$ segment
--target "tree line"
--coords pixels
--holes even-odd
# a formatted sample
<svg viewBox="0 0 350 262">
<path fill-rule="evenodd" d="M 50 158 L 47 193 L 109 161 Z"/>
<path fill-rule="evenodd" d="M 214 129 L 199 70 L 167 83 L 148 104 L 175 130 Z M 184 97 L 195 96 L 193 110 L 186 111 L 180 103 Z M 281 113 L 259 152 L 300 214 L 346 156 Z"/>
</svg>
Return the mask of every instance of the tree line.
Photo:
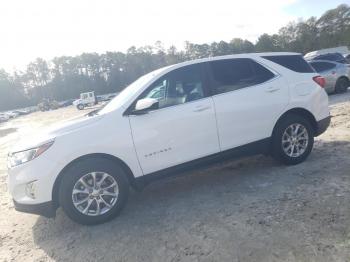
<svg viewBox="0 0 350 262">
<path fill-rule="evenodd" d="M 154 46 L 131 47 L 125 52 L 107 52 L 103 54 L 91 53 L 86 53 L 76 56 L 66 56 L 56 57 L 49 61 L 39 58 L 28 64 L 24 71 L 16 71 L 10 74 L 0 68 L 0 111 L 37 104 L 44 98 L 53 99 L 59 101 L 78 97 L 81 92 L 90 91 L 100 94 L 119 92 L 138 77 L 155 69 L 171 64 L 193 59 L 222 55 L 255 52 L 286 51 L 305 53 L 319 49 L 339 46 L 343 45 L 350 46 L 350 6 L 343 4 L 335 8 L 327 11 L 320 18 L 312 17 L 308 19 L 291 22 L 279 30 L 277 34 L 262 34 L 255 43 L 239 38 L 233 38 L 230 42 L 223 41 L 201 44 L 186 42 L 183 50 L 178 50 L 175 46 L 165 49 L 161 42 L 156 42 Z"/>
</svg>

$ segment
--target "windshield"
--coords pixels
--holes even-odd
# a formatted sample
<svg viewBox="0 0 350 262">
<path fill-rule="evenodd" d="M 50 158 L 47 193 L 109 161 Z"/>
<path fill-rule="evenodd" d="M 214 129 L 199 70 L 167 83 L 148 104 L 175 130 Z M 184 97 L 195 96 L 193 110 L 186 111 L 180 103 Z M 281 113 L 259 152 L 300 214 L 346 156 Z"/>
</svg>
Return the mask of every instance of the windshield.
<svg viewBox="0 0 350 262">
<path fill-rule="evenodd" d="M 122 91 L 99 111 L 98 114 L 102 114 L 110 112 L 118 108 L 135 95 L 140 88 L 149 81 L 156 75 L 167 68 L 168 67 L 165 67 L 151 72 L 139 78 L 128 86 Z"/>
</svg>

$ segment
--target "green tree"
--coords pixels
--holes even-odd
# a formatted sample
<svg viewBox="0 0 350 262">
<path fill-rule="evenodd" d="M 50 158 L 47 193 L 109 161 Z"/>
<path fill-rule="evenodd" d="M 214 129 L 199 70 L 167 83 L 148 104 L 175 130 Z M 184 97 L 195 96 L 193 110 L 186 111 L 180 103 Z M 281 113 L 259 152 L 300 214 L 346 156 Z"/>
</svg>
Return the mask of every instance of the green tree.
<svg viewBox="0 0 350 262">
<path fill-rule="evenodd" d="M 97 94 L 116 92 L 120 91 L 133 81 L 142 75 L 158 68 L 187 60 L 223 55 L 253 52 L 266 52 L 285 51 L 305 53 L 314 50 L 342 45 L 350 46 L 350 7 L 344 4 L 327 11 L 320 18 L 312 17 L 306 20 L 300 20 L 289 23 L 280 29 L 277 34 L 270 35 L 265 33 L 259 36 L 255 44 L 240 38 L 233 38 L 230 42 L 222 41 L 200 44 L 187 41 L 184 46 L 184 50 L 179 50 L 173 45 L 166 50 L 161 42 L 157 41 L 153 46 L 148 45 L 140 47 L 131 46 L 126 52 L 107 52 L 103 54 L 93 53 L 85 53 L 75 56 L 66 56 L 56 57 L 49 61 L 38 58 L 29 64 L 24 72 L 17 71 L 10 75 L 0 69 L 0 110 L 8 109 L 37 103 L 44 98 L 50 98 L 58 100 L 63 100 L 71 98 L 77 98 L 81 92 L 93 91 Z"/>
</svg>

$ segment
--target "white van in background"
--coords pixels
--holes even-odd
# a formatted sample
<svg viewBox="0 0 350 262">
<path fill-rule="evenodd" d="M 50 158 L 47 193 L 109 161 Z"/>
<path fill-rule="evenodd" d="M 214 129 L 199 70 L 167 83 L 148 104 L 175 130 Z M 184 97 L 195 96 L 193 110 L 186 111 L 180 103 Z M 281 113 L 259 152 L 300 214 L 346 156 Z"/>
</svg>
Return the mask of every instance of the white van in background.
<svg viewBox="0 0 350 262">
<path fill-rule="evenodd" d="M 73 105 L 77 107 L 79 110 L 83 110 L 86 106 L 92 106 L 97 104 L 97 99 L 95 95 L 94 91 L 90 92 L 82 93 L 80 95 L 80 99 L 75 100 L 73 103 Z"/>
</svg>

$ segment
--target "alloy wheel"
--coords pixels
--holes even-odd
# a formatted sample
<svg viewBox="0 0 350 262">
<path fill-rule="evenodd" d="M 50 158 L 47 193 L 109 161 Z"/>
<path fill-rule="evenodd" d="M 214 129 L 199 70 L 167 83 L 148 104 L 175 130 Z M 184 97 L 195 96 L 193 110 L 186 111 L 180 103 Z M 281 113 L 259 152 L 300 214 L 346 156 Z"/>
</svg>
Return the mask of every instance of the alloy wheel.
<svg viewBox="0 0 350 262">
<path fill-rule="evenodd" d="M 289 125 L 285 130 L 282 136 L 282 148 L 284 152 L 287 156 L 296 158 L 297 157 L 301 156 L 306 150 L 308 146 L 309 140 L 309 135 L 307 130 L 306 127 L 301 124 L 297 123 L 296 123 Z"/>
<path fill-rule="evenodd" d="M 112 209 L 115 205 L 117 201 L 119 192 L 118 184 L 114 177 L 104 172 L 91 172 L 81 177 L 75 184 L 73 188 L 72 195 L 72 199 L 74 207 L 81 213 L 85 215 L 92 216 L 98 216 L 106 213 Z"/>
</svg>

